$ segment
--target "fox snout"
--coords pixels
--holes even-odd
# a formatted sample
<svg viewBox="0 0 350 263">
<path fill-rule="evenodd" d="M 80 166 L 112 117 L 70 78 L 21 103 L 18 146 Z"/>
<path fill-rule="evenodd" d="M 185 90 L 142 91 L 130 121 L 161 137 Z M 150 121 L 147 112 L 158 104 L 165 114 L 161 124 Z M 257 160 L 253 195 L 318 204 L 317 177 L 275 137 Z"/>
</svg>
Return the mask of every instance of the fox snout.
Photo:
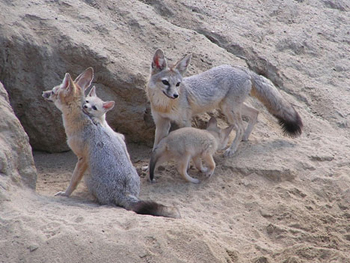
<svg viewBox="0 0 350 263">
<path fill-rule="evenodd" d="M 175 99 L 178 98 L 179 94 L 176 92 L 172 92 L 170 93 L 166 91 L 163 91 L 163 92 L 167 97 L 171 99 Z"/>
<path fill-rule="evenodd" d="M 43 91 L 42 96 L 45 100 L 53 101 L 50 99 L 50 97 L 52 93 L 52 91 L 50 90 L 48 91 Z"/>
</svg>

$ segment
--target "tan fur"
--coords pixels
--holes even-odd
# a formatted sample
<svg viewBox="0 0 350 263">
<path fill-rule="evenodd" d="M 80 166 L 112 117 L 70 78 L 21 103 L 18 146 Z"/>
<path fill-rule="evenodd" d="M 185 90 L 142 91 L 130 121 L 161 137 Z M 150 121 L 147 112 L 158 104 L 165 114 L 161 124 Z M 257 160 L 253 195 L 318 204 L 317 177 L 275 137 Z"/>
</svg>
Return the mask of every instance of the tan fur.
<svg viewBox="0 0 350 263">
<path fill-rule="evenodd" d="M 164 162 L 174 159 L 176 160 L 178 172 L 182 175 L 185 180 L 194 183 L 199 183 L 199 180 L 188 175 L 187 171 L 191 158 L 199 171 L 204 173 L 208 176 L 211 176 L 214 172 L 215 164 L 213 156 L 217 150 L 220 150 L 226 147 L 229 135 L 233 127 L 232 126 L 222 130 L 217 127 L 217 123 L 215 118 L 211 118 L 209 122 L 206 130 L 202 130 L 190 127 L 181 128 L 170 133 L 167 137 L 163 138 L 154 150 L 152 154 L 149 166 L 149 177 L 151 181 L 154 181 L 154 172 L 157 166 Z M 208 168 L 203 168 L 201 160 L 202 160 L 207 164 Z"/>
</svg>

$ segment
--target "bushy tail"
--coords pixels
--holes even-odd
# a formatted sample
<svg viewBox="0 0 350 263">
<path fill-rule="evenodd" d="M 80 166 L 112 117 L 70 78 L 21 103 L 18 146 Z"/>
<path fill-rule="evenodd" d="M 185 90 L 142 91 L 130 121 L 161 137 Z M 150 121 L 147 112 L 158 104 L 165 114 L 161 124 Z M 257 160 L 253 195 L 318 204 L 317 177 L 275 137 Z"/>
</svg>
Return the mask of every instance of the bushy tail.
<svg viewBox="0 0 350 263">
<path fill-rule="evenodd" d="M 128 210 L 134 211 L 138 214 L 144 214 L 156 216 L 161 216 L 175 218 L 181 218 L 180 214 L 177 208 L 173 207 L 168 207 L 158 203 L 151 201 L 147 201 L 139 200 L 136 196 L 132 195 L 125 195 L 125 193 L 119 193 L 118 197 L 116 198 L 115 203 L 119 206 L 123 207 Z"/>
<path fill-rule="evenodd" d="M 137 201 L 139 202 L 133 204 L 130 210 L 134 211 L 138 214 L 146 214 L 156 216 L 161 216 L 175 218 L 181 218 L 180 214 L 177 208 L 173 207 L 168 207 L 158 203 L 151 201 Z"/>
<path fill-rule="evenodd" d="M 302 131 L 303 124 L 300 116 L 291 104 L 283 98 L 281 94 L 270 80 L 251 71 L 248 73 L 251 75 L 253 84 L 251 95 L 255 97 L 261 101 L 271 114 L 277 118 L 281 127 L 282 127 L 284 133 L 292 137 L 296 137 L 300 135 Z"/>
<path fill-rule="evenodd" d="M 163 142 L 165 141 L 161 141 L 152 152 L 152 153 L 149 164 L 149 178 L 151 182 L 154 181 L 154 173 L 157 163 L 158 163 L 161 156 L 163 155 L 164 158 L 167 153 L 166 152 L 166 143 Z M 160 162 L 162 162 L 161 159 Z"/>
</svg>

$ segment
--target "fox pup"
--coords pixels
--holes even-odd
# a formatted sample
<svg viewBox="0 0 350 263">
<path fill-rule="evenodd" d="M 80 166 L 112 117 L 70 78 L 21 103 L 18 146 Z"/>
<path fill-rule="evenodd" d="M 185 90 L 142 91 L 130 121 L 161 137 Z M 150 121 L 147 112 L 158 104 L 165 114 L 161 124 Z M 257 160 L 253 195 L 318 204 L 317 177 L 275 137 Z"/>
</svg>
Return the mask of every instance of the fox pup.
<svg viewBox="0 0 350 263">
<path fill-rule="evenodd" d="M 145 91 L 150 102 L 152 115 L 156 126 L 154 144 L 153 148 L 168 134 L 171 122 L 175 122 L 181 127 L 190 127 L 192 116 L 216 109 L 220 109 L 227 119 L 230 125 L 234 125 L 236 135 L 231 145 L 225 152 L 225 156 L 231 156 L 237 149 L 240 141 L 248 139 L 257 120 L 258 114 L 258 110 L 248 106 L 244 102 L 249 94 L 259 99 L 265 106 L 271 114 L 277 118 L 285 133 L 293 137 L 297 136 L 301 134 L 303 125 L 299 115 L 291 104 L 285 100 L 277 89 L 270 80 L 262 76 L 258 75 L 252 71 L 244 68 L 225 65 L 218 66 L 199 74 L 189 77 L 183 77 L 190 62 L 191 55 L 186 56 L 180 60 L 173 66 L 169 67 L 165 58 L 162 50 L 158 49 L 155 53 L 151 65 L 151 72 L 149 81 Z M 242 115 L 248 118 L 248 125 L 246 130 L 244 130 Z"/>
<path fill-rule="evenodd" d="M 123 134 L 115 132 L 109 125 L 106 120 L 106 113 L 112 109 L 114 107 L 115 103 L 114 101 L 106 101 L 106 102 L 99 98 L 96 93 L 96 88 L 97 87 L 93 86 L 86 97 L 86 99 L 83 105 L 83 112 L 90 116 L 94 123 L 99 123 L 107 129 L 114 133 L 125 147 L 126 153 L 129 157 L 130 160 L 130 158 L 125 142 L 125 137 Z"/>
<path fill-rule="evenodd" d="M 85 179 L 86 184 L 93 197 L 94 195 L 100 204 L 109 205 L 117 205 L 140 214 L 149 214 L 157 216 L 180 217 L 179 213 L 177 209 L 164 206 L 155 202 L 143 201 L 138 198 L 140 190 L 140 179 L 135 168 L 126 154 L 124 147 L 111 129 L 106 129 L 100 122 L 94 123 L 91 118 L 82 111 L 82 106 L 85 101 L 84 89 L 90 86 L 93 78 L 93 68 L 88 68 L 73 82 L 68 72 L 66 74 L 61 85 L 43 93 L 43 97 L 48 100 L 54 102 L 57 107 L 61 110 L 68 144 L 78 158 L 78 162 L 74 171 L 68 188 L 63 192 L 56 193 L 59 195 L 68 196 L 73 192 L 83 176 L 84 173 L 88 168 L 89 172 Z"/>
<path fill-rule="evenodd" d="M 210 176 L 214 173 L 215 165 L 213 157 L 214 153 L 218 150 L 222 150 L 226 147 L 229 137 L 229 135 L 232 130 L 233 126 L 231 126 L 223 130 L 218 128 L 216 119 L 213 116 L 208 123 L 206 130 L 199 129 L 190 127 L 186 127 L 170 132 L 168 136 L 162 139 L 153 151 L 152 154 L 149 166 L 149 177 L 151 181 L 154 181 L 154 171 L 158 165 L 173 158 L 177 161 L 177 167 L 178 171 L 184 178 L 186 180 L 193 183 L 199 183 L 200 181 L 188 175 L 187 170 L 190 160 L 192 159 L 196 167 L 199 171 L 204 173 L 208 176 Z M 205 161 L 209 168 L 203 168 L 201 158 Z"/>
</svg>

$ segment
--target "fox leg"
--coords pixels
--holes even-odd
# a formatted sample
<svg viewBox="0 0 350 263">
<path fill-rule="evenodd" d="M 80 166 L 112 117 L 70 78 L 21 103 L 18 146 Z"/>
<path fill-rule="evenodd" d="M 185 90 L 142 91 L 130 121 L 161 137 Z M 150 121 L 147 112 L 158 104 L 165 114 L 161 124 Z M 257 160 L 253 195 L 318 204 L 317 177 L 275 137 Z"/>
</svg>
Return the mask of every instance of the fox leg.
<svg viewBox="0 0 350 263">
<path fill-rule="evenodd" d="M 197 179 L 193 178 L 192 177 L 188 175 L 187 170 L 191 157 L 189 154 L 185 154 L 178 159 L 178 163 L 177 167 L 178 171 L 183 177 L 186 180 L 193 183 L 197 183 L 201 182 Z"/>
<path fill-rule="evenodd" d="M 242 115 L 248 117 L 249 121 L 248 124 L 247 129 L 246 129 L 242 139 L 243 141 L 247 141 L 254 127 L 254 126 L 257 122 L 259 111 L 254 108 L 250 107 L 247 105 L 243 103 L 242 108 Z"/>
<path fill-rule="evenodd" d="M 192 158 L 193 162 L 194 162 L 195 166 L 200 172 L 204 173 L 208 171 L 209 170 L 205 167 L 203 167 L 201 158 L 198 156 L 196 156 Z"/>
<path fill-rule="evenodd" d="M 241 106 L 242 104 L 232 109 L 232 106 L 226 104 L 222 106 L 222 111 L 225 115 L 227 118 L 230 125 L 233 125 L 236 134 L 235 138 L 230 147 L 226 150 L 224 154 L 226 157 L 231 156 L 232 156 L 237 149 L 239 144 L 242 140 L 244 133 L 244 127 L 241 115 Z"/>
<path fill-rule="evenodd" d="M 207 170 L 206 175 L 208 177 L 212 176 L 214 172 L 216 165 L 212 155 L 211 154 L 207 154 L 203 156 L 203 159 L 208 166 L 209 169 Z"/>
<path fill-rule="evenodd" d="M 81 180 L 84 174 L 84 173 L 88 167 L 88 165 L 85 159 L 86 158 L 81 157 L 77 159 L 79 160 L 78 161 L 73 172 L 71 180 L 69 185 L 65 191 L 61 191 L 55 194 L 55 196 L 70 196 L 71 194 L 76 188 L 78 184 Z"/>
<path fill-rule="evenodd" d="M 153 116 L 156 127 L 155 132 L 155 138 L 153 148 L 153 151 L 155 148 L 162 139 L 168 135 L 171 126 L 170 121 L 171 120 L 163 118 L 155 114 L 154 116 Z"/>
</svg>

